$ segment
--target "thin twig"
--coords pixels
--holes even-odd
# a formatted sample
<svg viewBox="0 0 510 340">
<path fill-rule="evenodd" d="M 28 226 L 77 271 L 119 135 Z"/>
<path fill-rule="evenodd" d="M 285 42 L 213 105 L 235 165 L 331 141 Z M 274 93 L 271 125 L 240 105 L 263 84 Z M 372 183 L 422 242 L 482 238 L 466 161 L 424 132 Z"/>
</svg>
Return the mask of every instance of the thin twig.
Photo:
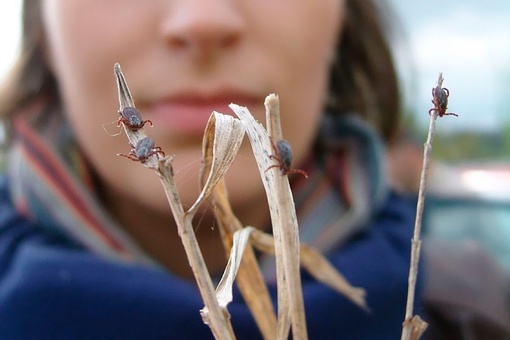
<svg viewBox="0 0 510 340">
<path fill-rule="evenodd" d="M 278 174 L 275 178 L 275 184 L 274 191 L 277 197 L 278 206 L 282 208 L 279 216 L 280 220 L 273 227 L 273 233 L 275 237 L 275 254 L 277 261 L 277 280 L 279 289 L 278 298 L 279 304 L 283 294 L 286 294 L 286 302 L 283 308 L 290 308 L 286 311 L 282 310 L 285 314 L 290 316 L 293 338 L 298 339 L 307 339 L 307 334 L 305 313 L 300 274 L 299 238 L 299 234 L 293 201 L 287 176 L 281 176 L 278 169 L 274 169 Z M 268 95 L 265 101 L 267 130 L 269 135 L 273 142 L 283 139 L 280 117 L 279 102 L 278 96 L 274 95 Z M 288 331 L 282 330 L 277 334 L 284 336 Z M 281 314 L 279 309 L 279 319 Z"/>
<path fill-rule="evenodd" d="M 247 135 L 250 141 L 268 200 L 271 220 L 273 229 L 277 271 L 278 303 L 277 339 L 287 339 L 289 330 L 292 325 L 292 336 L 296 339 L 307 339 L 307 332 L 299 266 L 299 239 L 295 206 L 287 176 L 282 174 L 274 165 L 274 161 L 270 156 L 274 151 L 271 145 L 271 139 L 275 140 L 281 137 L 281 130 L 278 117 L 277 122 L 273 124 L 274 115 L 278 116 L 278 99 L 276 95 L 269 95 L 265 101 L 268 126 L 267 130 L 255 120 L 247 108 L 234 104 L 228 105 L 245 125 Z"/>
<path fill-rule="evenodd" d="M 430 158 L 436 122 L 439 113 L 439 109 L 437 106 L 430 110 L 430 117 L 428 134 L 426 143 L 424 145 L 424 151 L 423 164 L 420 181 L 417 206 L 416 216 L 413 235 L 411 253 L 410 268 L 408 282 L 408 289 L 405 318 L 403 323 L 402 340 L 407 340 L 411 339 L 411 335 L 417 339 L 425 329 L 423 326 L 424 321 L 418 318 L 413 318 L 413 311 L 417 278 L 421 247 L 421 241 L 420 237 L 421 233 L 422 218 L 425 199 L 425 194 L 429 168 L 430 164 Z M 442 84 L 444 80 L 441 73 L 439 73 L 437 87 L 442 88 Z M 417 334 L 416 329 L 422 329 L 421 333 Z"/>
</svg>

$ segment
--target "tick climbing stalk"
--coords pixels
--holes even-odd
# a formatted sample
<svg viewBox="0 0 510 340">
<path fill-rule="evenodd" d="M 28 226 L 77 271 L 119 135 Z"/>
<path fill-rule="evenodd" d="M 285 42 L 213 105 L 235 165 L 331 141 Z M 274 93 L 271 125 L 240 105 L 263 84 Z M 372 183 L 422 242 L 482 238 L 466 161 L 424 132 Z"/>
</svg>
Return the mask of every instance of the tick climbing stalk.
<svg viewBox="0 0 510 340">
<path fill-rule="evenodd" d="M 120 126 L 121 123 L 124 123 L 131 130 L 135 131 L 143 127 L 148 122 L 152 127 L 153 125 L 152 121 L 148 120 L 143 120 L 139 111 L 139 110 L 134 107 L 130 107 L 128 106 L 119 111 L 120 116 L 117 122 L 117 126 Z"/>
<path fill-rule="evenodd" d="M 410 266 L 408 282 L 408 290 L 405 317 L 402 331 L 401 340 L 418 339 L 427 327 L 427 323 L 422 320 L 418 315 L 413 316 L 414 299 L 417 279 L 421 245 L 421 238 L 420 240 L 422 218 L 425 198 L 425 193 L 432 145 L 435 128 L 436 118 L 448 115 L 458 115 L 451 113 L 446 113 L 448 101 L 449 93 L 448 89 L 441 87 L 444 80 L 441 73 L 439 73 L 437 84 L 432 90 L 432 102 L 436 106 L 429 110 L 430 120 L 429 129 L 426 143 L 424 145 L 424 150 L 423 165 L 421 175 L 415 221 L 411 252 Z"/>
<path fill-rule="evenodd" d="M 123 154 L 119 153 L 118 156 L 122 156 L 130 159 L 134 161 L 138 161 L 143 164 L 145 163 L 150 156 L 155 155 L 165 157 L 165 154 L 159 146 L 155 146 L 155 142 L 153 138 L 147 136 L 138 141 L 135 147 L 132 145 L 133 150 L 130 150 L 129 154 Z"/>
<path fill-rule="evenodd" d="M 429 116 L 434 110 L 440 118 L 447 115 L 458 116 L 457 114 L 453 113 L 446 113 L 447 109 L 449 94 L 449 90 L 442 87 L 442 80 L 440 85 L 438 81 L 438 85 L 432 89 L 432 97 L 433 97 L 431 101 L 435 106 L 429 110 Z"/>
<path fill-rule="evenodd" d="M 308 178 L 308 174 L 304 171 L 299 169 L 295 169 L 291 167 L 292 163 L 292 150 L 290 145 L 287 140 L 283 139 L 279 139 L 275 144 L 272 139 L 271 142 L 274 153 L 268 157 L 277 161 L 279 163 L 270 166 L 265 170 L 267 171 L 272 168 L 277 167 L 280 169 L 282 175 L 293 174 L 300 174 L 307 178 Z"/>
</svg>

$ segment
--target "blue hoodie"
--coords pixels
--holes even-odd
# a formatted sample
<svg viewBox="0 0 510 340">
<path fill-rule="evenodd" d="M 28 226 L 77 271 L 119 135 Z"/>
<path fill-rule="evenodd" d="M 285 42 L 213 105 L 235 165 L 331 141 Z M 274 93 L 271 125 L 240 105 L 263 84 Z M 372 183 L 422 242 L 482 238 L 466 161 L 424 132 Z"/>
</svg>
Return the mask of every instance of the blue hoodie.
<svg viewBox="0 0 510 340">
<path fill-rule="evenodd" d="M 204 339 L 213 338 L 208 326 L 204 325 L 199 314 L 203 304 L 195 284 L 184 280 L 158 268 L 107 259 L 91 253 L 69 240 L 53 234 L 22 217 L 14 208 L 8 194 L 8 184 L 4 178 L 0 185 L 0 339 Z M 367 292 L 367 301 L 372 313 L 365 312 L 331 289 L 303 274 L 303 288 L 309 339 L 399 339 L 406 301 L 410 249 L 414 217 L 409 203 L 393 193 L 388 196 L 381 210 L 367 228 L 329 256 L 329 260 L 354 285 L 364 288 Z M 260 339 L 261 335 L 239 292 L 235 291 L 234 300 L 228 307 L 237 339 Z M 276 287 L 270 286 L 271 297 L 276 301 Z"/>
</svg>

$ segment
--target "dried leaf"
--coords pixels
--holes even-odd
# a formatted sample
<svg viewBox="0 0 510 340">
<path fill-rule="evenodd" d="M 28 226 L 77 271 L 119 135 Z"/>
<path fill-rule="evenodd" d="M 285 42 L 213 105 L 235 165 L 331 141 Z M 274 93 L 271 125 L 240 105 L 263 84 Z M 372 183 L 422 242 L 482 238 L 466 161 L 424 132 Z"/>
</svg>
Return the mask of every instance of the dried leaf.
<svg viewBox="0 0 510 340">
<path fill-rule="evenodd" d="M 272 301 L 265 281 L 260 270 L 254 251 L 250 245 L 243 255 L 241 263 L 236 279 L 237 286 L 242 294 L 244 299 L 250 310 L 262 334 L 263 338 L 268 340 L 275 339 L 276 333 L 277 323 Z M 232 249 L 233 241 L 233 234 L 244 227 L 232 210 L 229 201 L 224 178 L 215 187 L 209 199 L 215 208 L 213 211 L 218 224 L 223 243 L 226 250 Z"/>
<path fill-rule="evenodd" d="M 404 331 L 402 335 L 402 339 L 417 340 L 421 337 L 427 328 L 429 324 L 423 320 L 417 314 L 410 319 L 405 320 L 403 326 Z"/>
<path fill-rule="evenodd" d="M 317 281 L 321 282 L 334 289 L 345 296 L 354 303 L 364 309 L 369 311 L 365 298 L 366 294 L 365 290 L 361 288 L 352 286 L 322 254 L 311 247 L 302 243 L 300 247 L 301 253 L 300 259 L 302 267 L 310 273 Z M 274 241 L 273 237 L 258 230 L 251 232 L 251 241 L 254 246 L 265 253 L 271 254 L 274 253 Z"/>
<path fill-rule="evenodd" d="M 365 300 L 366 292 L 364 289 L 350 285 L 343 275 L 338 272 L 324 256 L 314 249 L 306 245 L 301 244 L 301 264 L 316 280 L 325 284 L 334 289 L 342 294 L 354 303 L 368 312 L 369 310 Z"/>
<path fill-rule="evenodd" d="M 247 246 L 250 235 L 254 228 L 248 226 L 234 233 L 233 242 L 229 258 L 223 275 L 216 289 L 216 294 L 218 302 L 221 307 L 226 307 L 232 300 L 232 286 L 240 265 L 242 257 Z"/>
<path fill-rule="evenodd" d="M 243 124 L 237 119 L 231 116 L 217 112 L 213 112 L 207 124 L 204 135 L 203 144 L 204 165 L 200 177 L 202 182 L 206 172 L 208 174 L 207 178 L 199 196 L 196 201 L 187 213 L 193 215 L 196 211 L 201 203 L 207 198 L 218 182 L 225 174 L 236 156 L 244 137 L 245 129 Z"/>
</svg>

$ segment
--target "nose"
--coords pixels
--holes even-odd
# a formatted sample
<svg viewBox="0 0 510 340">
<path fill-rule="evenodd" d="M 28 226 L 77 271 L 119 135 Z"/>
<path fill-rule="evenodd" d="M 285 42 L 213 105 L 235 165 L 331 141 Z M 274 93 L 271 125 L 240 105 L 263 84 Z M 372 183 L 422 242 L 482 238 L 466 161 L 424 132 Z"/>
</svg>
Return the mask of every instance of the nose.
<svg viewBox="0 0 510 340">
<path fill-rule="evenodd" d="M 169 6 L 161 27 L 163 35 L 168 46 L 174 50 L 187 53 L 197 58 L 206 58 L 225 50 L 230 49 L 239 44 L 242 39 L 245 23 L 242 15 L 239 10 L 235 5 L 236 0 L 180 0 L 171 2 Z"/>
</svg>

